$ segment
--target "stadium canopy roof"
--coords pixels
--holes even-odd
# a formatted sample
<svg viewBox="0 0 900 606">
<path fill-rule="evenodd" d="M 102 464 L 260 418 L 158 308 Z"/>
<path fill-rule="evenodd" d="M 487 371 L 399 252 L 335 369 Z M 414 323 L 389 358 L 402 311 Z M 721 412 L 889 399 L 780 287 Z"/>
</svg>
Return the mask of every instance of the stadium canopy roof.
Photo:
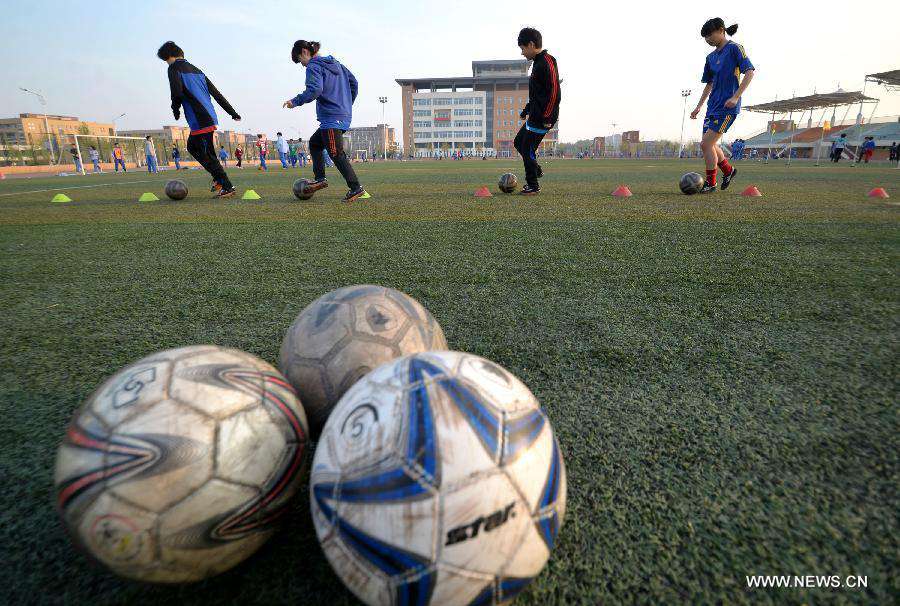
<svg viewBox="0 0 900 606">
<path fill-rule="evenodd" d="M 884 72 L 866 75 L 867 81 L 885 85 L 889 87 L 900 87 L 900 69 Z"/>
<path fill-rule="evenodd" d="M 869 97 L 860 92 L 835 91 L 831 93 L 817 94 L 799 97 L 744 107 L 745 110 L 763 113 L 785 113 L 794 112 L 854 104 L 858 102 L 878 102 L 875 98 Z"/>
</svg>

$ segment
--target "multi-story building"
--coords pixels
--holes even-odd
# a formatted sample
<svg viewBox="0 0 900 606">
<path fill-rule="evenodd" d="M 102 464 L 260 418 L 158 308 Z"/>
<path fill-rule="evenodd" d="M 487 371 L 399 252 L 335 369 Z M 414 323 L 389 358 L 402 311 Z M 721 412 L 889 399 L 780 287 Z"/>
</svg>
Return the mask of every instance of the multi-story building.
<svg viewBox="0 0 900 606">
<path fill-rule="evenodd" d="M 0 119 L 0 134 L 7 142 L 22 145 L 42 145 L 48 139 L 48 131 L 57 146 L 72 142 L 71 136 L 76 134 L 93 135 L 113 135 L 113 125 L 109 123 L 100 123 L 80 120 L 78 117 L 70 116 L 24 113 L 14 118 Z"/>
<path fill-rule="evenodd" d="M 386 153 L 390 154 L 395 152 L 397 147 L 395 139 L 395 129 L 390 127 L 386 124 L 379 124 L 373 127 L 354 127 L 348 130 L 345 136 L 347 140 L 345 148 L 349 156 L 354 157 L 361 151 L 365 151 L 368 158 Z"/>
<path fill-rule="evenodd" d="M 519 116 L 528 101 L 528 70 L 531 62 L 524 60 L 472 61 L 472 76 L 404 79 L 395 80 L 401 86 L 403 117 L 403 142 L 406 155 L 425 157 L 444 152 L 462 150 L 466 153 L 511 156 L 514 152 L 512 142 L 523 122 Z M 558 124 L 546 136 L 541 145 L 541 151 L 548 152 L 555 150 L 558 140 Z"/>
</svg>

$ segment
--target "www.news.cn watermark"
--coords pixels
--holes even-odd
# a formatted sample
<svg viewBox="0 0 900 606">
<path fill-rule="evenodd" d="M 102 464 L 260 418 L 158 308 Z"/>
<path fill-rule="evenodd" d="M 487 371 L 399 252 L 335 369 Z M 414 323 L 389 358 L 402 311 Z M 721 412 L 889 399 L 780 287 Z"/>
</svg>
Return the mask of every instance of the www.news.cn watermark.
<svg viewBox="0 0 900 606">
<path fill-rule="evenodd" d="M 754 575 L 745 577 L 748 589 L 775 589 L 779 588 L 792 589 L 866 589 L 868 585 L 868 576 L 850 575 L 845 576 L 835 575 Z"/>
</svg>

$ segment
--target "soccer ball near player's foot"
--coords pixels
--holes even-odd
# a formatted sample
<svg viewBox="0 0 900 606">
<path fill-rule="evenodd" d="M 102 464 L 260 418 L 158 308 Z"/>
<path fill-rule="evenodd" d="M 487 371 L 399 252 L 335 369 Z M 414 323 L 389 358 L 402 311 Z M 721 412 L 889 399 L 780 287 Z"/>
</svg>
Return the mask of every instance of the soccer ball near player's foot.
<svg viewBox="0 0 900 606">
<path fill-rule="evenodd" d="M 549 558 L 564 518 L 566 502 L 566 475 L 563 460 L 549 420 L 526 385 L 500 366 L 475 355 L 445 351 L 421 353 L 395 360 L 369 373 L 346 393 L 332 413 L 318 442 L 310 479 L 311 511 L 317 535 L 332 567 L 354 594 L 366 604 L 425 604 L 458 605 L 507 603 L 541 572 Z"/>
<path fill-rule="evenodd" d="M 679 187 L 684 194 L 691 195 L 699 193 L 705 184 L 705 180 L 703 176 L 695 172 L 690 172 L 685 174 L 681 177 Z"/>
<path fill-rule="evenodd" d="M 501 192 L 506 193 L 512 193 L 518 187 L 518 182 L 517 178 L 514 174 L 510 173 L 506 173 L 500 177 L 498 185 Z"/>
<path fill-rule="evenodd" d="M 166 183 L 165 190 L 166 196 L 173 200 L 183 200 L 188 194 L 188 189 L 186 184 L 180 180 L 171 180 Z"/>
<path fill-rule="evenodd" d="M 111 376 L 75 414 L 57 454 L 55 477 L 57 507 L 74 542 L 96 560 L 123 577 L 151 582 L 168 583 L 196 581 L 228 570 L 255 552 L 271 535 L 298 488 L 307 444 L 306 414 L 288 383 L 271 365 L 250 354 L 215 346 L 195 346 L 163 351 L 144 358 Z"/>
<path fill-rule="evenodd" d="M 307 191 L 307 187 L 310 182 L 306 179 L 301 178 L 294 181 L 292 188 L 293 195 L 299 199 L 304 200 L 308 200 L 314 195 L 315 191 Z"/>
<path fill-rule="evenodd" d="M 308 415 L 313 436 L 320 430 L 340 397 L 359 379 L 374 368 L 403 355 L 425 351 L 446 349 L 447 345 L 442 329 L 432 315 L 416 300 L 394 289 L 371 285 L 356 285 L 335 290 L 317 299 L 300 312 L 284 336 L 278 364 L 281 371 L 296 389 Z"/>
</svg>

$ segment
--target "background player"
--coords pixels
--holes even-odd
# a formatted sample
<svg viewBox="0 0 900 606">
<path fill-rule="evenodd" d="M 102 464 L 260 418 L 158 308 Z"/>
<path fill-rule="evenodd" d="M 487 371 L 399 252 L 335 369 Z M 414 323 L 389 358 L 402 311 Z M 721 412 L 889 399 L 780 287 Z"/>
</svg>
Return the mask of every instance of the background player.
<svg viewBox="0 0 900 606">
<path fill-rule="evenodd" d="M 306 67 L 306 89 L 294 98 L 285 102 L 282 107 L 291 108 L 316 100 L 316 115 L 321 127 L 309 138 L 309 147 L 315 179 L 307 187 L 311 193 L 327 187 L 324 152 L 327 148 L 328 154 L 347 183 L 349 190 L 343 200 L 350 203 L 365 193 L 343 148 L 343 135 L 350 127 L 352 119 L 352 106 L 358 92 L 358 81 L 348 69 L 331 56 L 319 57 L 318 52 L 321 44 L 298 39 L 294 44 L 291 53 L 291 60 Z"/>
<path fill-rule="evenodd" d="M 180 118 L 180 107 L 184 108 L 185 117 L 191 129 L 187 144 L 187 150 L 207 171 L 213 178 L 211 190 L 218 193 L 216 197 L 229 197 L 234 195 L 235 189 L 216 156 L 213 138 L 218 122 L 212 98 L 236 121 L 242 119 L 224 97 L 202 71 L 185 60 L 183 50 L 171 41 L 167 41 L 159 48 L 157 56 L 168 63 L 168 75 L 171 93 L 171 107 L 176 120 Z"/>
<path fill-rule="evenodd" d="M 730 164 L 718 144 L 721 137 L 731 127 L 740 111 L 741 97 L 751 82 L 755 71 L 743 47 L 727 38 L 725 34 L 732 35 L 738 30 L 737 23 L 726 28 L 721 17 L 707 20 L 701 30 L 701 34 L 709 45 L 716 49 L 706 57 L 702 80 L 706 85 L 697 106 L 691 113 L 691 119 L 696 119 L 704 103 L 708 99 L 707 111 L 703 126 L 702 148 L 706 165 L 706 182 L 700 193 L 716 191 L 717 166 L 723 171 L 722 190 L 726 189 L 738 172 Z M 744 74 L 743 80 L 739 75 Z"/>
</svg>

